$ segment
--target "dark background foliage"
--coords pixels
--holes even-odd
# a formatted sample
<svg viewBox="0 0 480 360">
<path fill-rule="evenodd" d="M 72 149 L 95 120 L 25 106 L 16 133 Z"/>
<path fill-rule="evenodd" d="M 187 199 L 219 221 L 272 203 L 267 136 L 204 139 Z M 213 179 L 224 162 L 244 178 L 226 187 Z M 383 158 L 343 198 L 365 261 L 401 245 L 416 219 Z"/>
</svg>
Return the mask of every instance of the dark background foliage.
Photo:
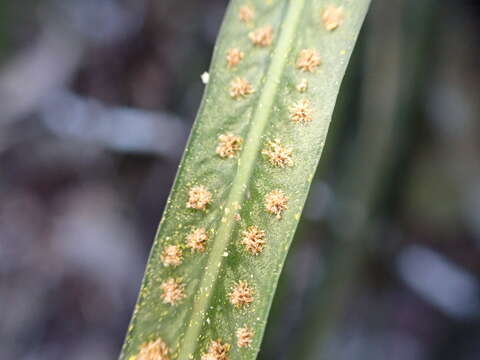
<svg viewBox="0 0 480 360">
<path fill-rule="evenodd" d="M 223 0 L 21 0 L 0 2 L 0 359 L 48 360 L 115 359 L 122 344 L 152 240 L 203 91 L 200 74 L 206 71 L 227 1 Z M 476 1 L 374 0 L 339 99 L 327 149 L 323 158 L 276 297 L 260 358 L 265 359 L 471 360 L 480 358 L 480 164 L 480 127 L 478 122 L 480 85 L 479 6 Z"/>
</svg>

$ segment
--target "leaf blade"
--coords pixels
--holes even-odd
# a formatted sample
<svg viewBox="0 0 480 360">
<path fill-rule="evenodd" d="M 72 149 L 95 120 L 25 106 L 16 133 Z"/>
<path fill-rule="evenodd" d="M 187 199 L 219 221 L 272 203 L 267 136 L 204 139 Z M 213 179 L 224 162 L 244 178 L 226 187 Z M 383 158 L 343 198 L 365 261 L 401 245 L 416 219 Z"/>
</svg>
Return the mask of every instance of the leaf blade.
<svg viewBox="0 0 480 360">
<path fill-rule="evenodd" d="M 274 24 L 274 51 L 249 45 L 247 34 L 255 27 L 238 23 L 237 12 L 244 2 L 233 0 L 226 16 L 212 63 L 210 80 L 169 200 L 153 247 L 139 299 L 121 356 L 123 360 L 135 355 L 142 344 L 159 336 L 165 339 L 171 348 L 174 358 L 187 359 L 200 356 L 207 349 L 209 341 L 220 338 L 234 345 L 236 329 L 246 325 L 256 332 L 251 347 L 246 349 L 233 346 L 230 352 L 232 358 L 253 359 L 258 352 L 278 278 L 303 207 L 310 183 L 321 153 L 341 80 L 368 5 L 366 0 L 345 4 L 348 18 L 346 24 L 332 33 L 322 30 L 319 20 L 321 10 L 328 4 L 321 0 L 276 1 L 272 6 L 260 0 L 252 1 L 257 11 L 255 26 Z M 205 226 L 210 239 L 206 254 L 185 254 L 184 263 L 176 269 L 164 268 L 159 260 L 162 247 L 172 243 L 181 245 L 184 237 L 193 226 Z M 295 162 L 291 168 L 275 168 L 261 154 L 267 140 L 279 137 L 294 148 Z M 220 159 L 215 153 L 215 141 L 218 135 L 229 131 L 242 135 L 246 141 L 238 161 Z M 257 225 L 266 231 L 267 246 L 260 256 L 248 255 L 239 243 L 242 232 L 250 225 Z M 168 277 L 178 278 L 185 282 L 187 297 L 182 304 L 172 307 L 161 303 L 159 285 Z M 187 192 L 193 185 L 206 185 L 213 193 L 214 200 L 206 212 L 197 212 L 185 208 Z M 237 309 L 228 302 L 228 295 L 232 285 L 240 279 L 253 284 L 255 302 L 243 309 Z M 325 60 L 320 70 L 314 74 L 300 72 L 295 66 L 297 57 L 301 50 L 310 47 L 318 48 Z M 312 100 L 316 120 L 305 126 L 292 123 L 289 119 L 292 102 L 306 97 Z M 265 211 L 265 195 L 277 188 L 289 195 L 289 206 L 280 220 Z M 257 92 L 240 102 L 228 97 L 228 84 L 238 74 L 251 80 Z M 245 50 L 246 60 L 233 70 L 226 67 L 224 55 L 231 46 L 240 46 Z M 306 95 L 298 92 L 296 85 L 301 78 L 308 79 L 309 89 Z M 241 215 L 241 221 L 235 219 L 236 214 Z"/>
</svg>

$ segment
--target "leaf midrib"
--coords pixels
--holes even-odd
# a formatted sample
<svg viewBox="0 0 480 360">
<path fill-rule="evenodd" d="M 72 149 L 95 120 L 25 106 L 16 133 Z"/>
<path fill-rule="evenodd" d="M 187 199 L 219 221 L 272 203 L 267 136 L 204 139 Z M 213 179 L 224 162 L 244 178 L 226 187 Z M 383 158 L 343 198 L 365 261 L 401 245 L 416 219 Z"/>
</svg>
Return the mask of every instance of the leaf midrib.
<svg viewBox="0 0 480 360">
<path fill-rule="evenodd" d="M 263 134 L 273 107 L 273 103 L 278 89 L 296 31 L 306 0 L 289 0 L 279 32 L 279 37 L 272 55 L 272 59 L 266 73 L 265 82 L 254 112 L 249 132 L 245 140 L 245 144 L 238 162 L 238 170 L 233 180 L 231 189 L 226 202 L 226 207 L 232 207 L 235 203 L 240 204 L 244 198 L 249 180 L 253 171 L 260 148 Z M 234 225 L 233 217 L 228 217 L 225 222 L 221 222 L 215 236 L 212 240 L 213 244 L 203 276 L 198 287 L 198 291 L 191 312 L 191 317 L 179 353 L 179 359 L 190 359 L 196 351 L 204 321 L 207 314 L 214 286 L 216 282 L 224 259 L 223 254 L 229 242 Z"/>
</svg>

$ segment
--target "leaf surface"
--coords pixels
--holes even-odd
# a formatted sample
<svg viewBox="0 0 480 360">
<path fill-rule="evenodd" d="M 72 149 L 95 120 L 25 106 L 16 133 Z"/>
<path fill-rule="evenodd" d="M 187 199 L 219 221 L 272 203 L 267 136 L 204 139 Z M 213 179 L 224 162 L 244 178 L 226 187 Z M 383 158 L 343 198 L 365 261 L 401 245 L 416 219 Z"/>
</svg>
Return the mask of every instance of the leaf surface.
<svg viewBox="0 0 480 360">
<path fill-rule="evenodd" d="M 369 0 L 258 0 L 242 1 L 232 0 L 229 6 L 216 45 L 210 71 L 210 79 L 151 252 L 141 290 L 120 359 L 136 359 L 149 342 L 161 339 L 168 346 L 170 359 L 199 359 L 208 352 L 212 341 L 217 340 L 229 345 L 228 359 L 255 359 L 259 350 L 270 307 L 281 270 L 301 214 L 324 144 L 340 84 L 369 4 Z M 251 343 L 244 347 L 238 346 L 237 330 L 247 328 L 251 333 Z M 338 22 L 338 28 L 328 31 L 323 16 L 330 5 L 341 11 L 328 18 L 330 26 Z M 181 255 L 167 267 L 165 250 L 174 245 Z M 200 194 L 211 198 L 206 205 L 192 199 L 191 188 L 202 187 Z M 192 247 L 192 233 L 204 228 L 207 241 L 197 241 L 198 248 Z M 241 292 L 233 290 L 240 280 L 246 286 L 252 302 L 244 302 Z M 174 283 L 181 295 L 171 304 L 166 294 Z M 231 148 L 218 141 L 232 135 L 242 139 Z M 233 66 L 227 55 L 237 48 L 240 61 Z M 254 241 L 248 249 L 243 242 L 261 237 L 265 244 Z"/>
</svg>

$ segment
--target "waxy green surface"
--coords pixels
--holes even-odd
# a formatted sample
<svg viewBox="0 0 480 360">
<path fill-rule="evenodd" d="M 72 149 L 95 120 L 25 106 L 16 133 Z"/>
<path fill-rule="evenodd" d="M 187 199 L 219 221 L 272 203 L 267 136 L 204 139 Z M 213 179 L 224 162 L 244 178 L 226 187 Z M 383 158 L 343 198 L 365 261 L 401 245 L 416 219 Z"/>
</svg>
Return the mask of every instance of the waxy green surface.
<svg viewBox="0 0 480 360">
<path fill-rule="evenodd" d="M 171 349 L 170 359 L 200 359 L 211 341 L 219 339 L 231 345 L 229 359 L 256 359 L 279 276 L 302 211 L 324 144 L 341 81 L 369 4 L 369 0 L 232 0 L 229 6 L 217 42 L 210 70 L 210 79 L 169 199 L 151 252 L 142 286 L 120 359 L 125 360 L 135 359 L 142 344 L 161 337 Z M 275 168 L 261 153 L 268 141 L 279 138 L 283 144 L 293 149 L 293 167 Z M 242 232 L 253 224 L 266 232 L 264 250 L 257 256 L 248 253 L 240 242 Z M 235 281 L 245 280 L 254 289 L 254 302 L 238 309 L 230 304 L 228 295 Z M 161 298 L 161 283 L 170 278 L 180 279 L 185 286 L 185 298 L 176 305 L 164 304 Z M 279 219 L 265 210 L 264 196 L 274 189 L 281 189 L 289 197 L 288 208 Z M 218 136 L 227 133 L 241 136 L 244 141 L 236 157 L 224 159 L 217 155 Z M 212 200 L 205 211 L 186 208 L 188 192 L 194 185 L 202 185 L 212 192 Z M 290 121 L 290 105 L 301 99 L 310 100 L 314 121 L 304 125 Z M 191 228 L 206 227 L 209 237 L 205 253 L 192 252 L 184 245 Z M 314 72 L 303 72 L 295 66 L 300 50 L 312 48 L 319 53 L 322 63 Z M 326 31 L 321 14 L 328 4 L 343 7 L 344 21 L 336 30 Z M 239 76 L 249 81 L 256 92 L 235 101 L 229 94 L 230 81 Z M 273 43 L 267 47 L 254 46 L 247 35 L 253 30 L 268 25 L 273 26 Z M 166 245 L 181 245 L 183 249 L 183 263 L 176 267 L 162 265 L 161 254 Z M 251 347 L 237 348 L 236 330 L 245 325 L 255 331 Z M 230 48 L 239 48 L 246 56 L 233 68 L 227 67 L 226 54 Z M 246 23 L 239 20 L 239 9 L 246 4 L 255 10 L 253 21 Z M 308 90 L 301 94 L 296 87 L 303 78 L 308 80 Z"/>
</svg>

